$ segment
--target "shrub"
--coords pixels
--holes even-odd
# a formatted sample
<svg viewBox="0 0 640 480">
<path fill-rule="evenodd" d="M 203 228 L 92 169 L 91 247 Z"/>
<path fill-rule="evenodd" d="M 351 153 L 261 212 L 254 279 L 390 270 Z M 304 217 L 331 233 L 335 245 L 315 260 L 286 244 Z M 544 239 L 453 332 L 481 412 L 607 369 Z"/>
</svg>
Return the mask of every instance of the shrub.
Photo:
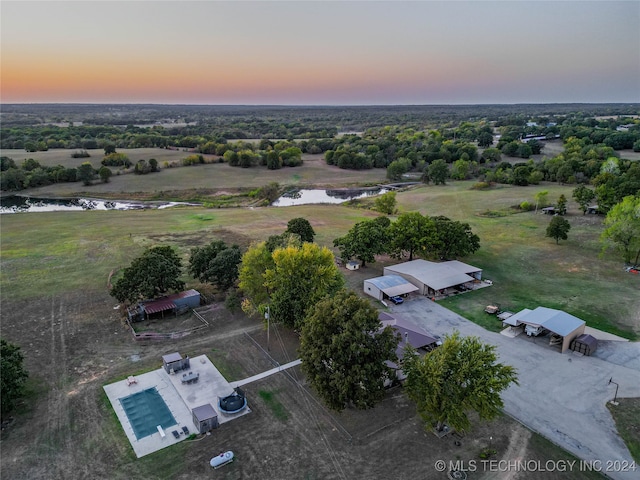
<svg viewBox="0 0 640 480">
<path fill-rule="evenodd" d="M 530 211 L 534 209 L 535 207 L 534 205 L 527 201 L 523 201 L 519 206 L 520 209 L 524 211 Z"/>
<path fill-rule="evenodd" d="M 81 151 L 76 151 L 73 153 L 71 155 L 72 158 L 85 158 L 90 157 L 90 154 L 85 150 L 79 150 Z"/>
<path fill-rule="evenodd" d="M 491 184 L 487 182 L 483 181 L 479 181 L 481 182 L 476 182 L 471 188 L 471 189 L 476 190 L 483 190 L 491 188 Z"/>
</svg>

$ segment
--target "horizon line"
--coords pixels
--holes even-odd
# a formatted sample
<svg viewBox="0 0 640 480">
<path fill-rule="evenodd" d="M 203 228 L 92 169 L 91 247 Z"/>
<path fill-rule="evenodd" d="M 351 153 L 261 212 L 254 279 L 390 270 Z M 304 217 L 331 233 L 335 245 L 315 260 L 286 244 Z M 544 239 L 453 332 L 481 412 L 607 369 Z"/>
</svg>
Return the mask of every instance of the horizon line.
<svg viewBox="0 0 640 480">
<path fill-rule="evenodd" d="M 351 107 L 355 108 L 360 107 L 410 107 L 433 106 L 502 106 L 506 105 L 510 106 L 525 105 L 640 105 L 640 101 L 616 102 L 531 102 L 489 103 L 424 103 L 370 104 L 254 104 L 192 103 L 172 103 L 136 102 L 0 102 L 0 106 L 19 105 L 73 105 L 77 106 L 96 105 L 123 106 L 123 105 L 142 106 L 200 106 L 223 107 L 311 107 L 318 108 Z"/>
</svg>

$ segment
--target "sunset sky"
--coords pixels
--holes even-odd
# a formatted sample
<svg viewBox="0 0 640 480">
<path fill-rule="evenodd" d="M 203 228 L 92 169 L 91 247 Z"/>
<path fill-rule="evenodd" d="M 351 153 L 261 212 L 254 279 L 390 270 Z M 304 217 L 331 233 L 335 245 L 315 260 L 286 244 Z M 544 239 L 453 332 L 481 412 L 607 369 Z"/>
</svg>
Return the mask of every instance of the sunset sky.
<svg viewBox="0 0 640 480">
<path fill-rule="evenodd" d="M 1 28 L 1 103 L 38 103 L 43 102 L 285 105 L 345 105 L 612 102 L 640 102 L 640 1 L 444 1 L 358 1 L 221 2 L 217 1 L 106 1 L 4 1 L 0 2 Z"/>
</svg>

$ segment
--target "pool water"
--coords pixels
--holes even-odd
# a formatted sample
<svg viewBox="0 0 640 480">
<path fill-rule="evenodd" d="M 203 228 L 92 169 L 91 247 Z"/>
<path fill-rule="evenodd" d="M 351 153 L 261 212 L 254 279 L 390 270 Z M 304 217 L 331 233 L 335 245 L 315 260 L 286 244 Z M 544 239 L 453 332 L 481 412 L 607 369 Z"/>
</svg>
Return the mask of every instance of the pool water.
<svg viewBox="0 0 640 480">
<path fill-rule="evenodd" d="M 155 387 L 148 389 L 119 399 L 133 429 L 135 435 L 138 440 L 158 432 L 157 427 L 159 424 L 164 430 L 176 424 L 177 423 L 171 412 L 161 396 Z"/>
</svg>

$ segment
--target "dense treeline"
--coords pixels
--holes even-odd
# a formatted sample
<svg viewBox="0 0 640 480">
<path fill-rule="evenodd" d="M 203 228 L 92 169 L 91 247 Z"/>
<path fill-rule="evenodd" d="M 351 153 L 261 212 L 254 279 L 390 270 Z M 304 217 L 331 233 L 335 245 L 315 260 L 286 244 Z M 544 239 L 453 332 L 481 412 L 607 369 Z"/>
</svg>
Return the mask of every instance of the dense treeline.
<svg viewBox="0 0 640 480">
<path fill-rule="evenodd" d="M 167 105 L 85 105 L 63 104 L 7 104 L 2 106 L 3 140 L 6 136 L 4 128 L 38 126 L 46 129 L 62 123 L 66 129 L 70 124 L 80 128 L 100 127 L 104 130 L 78 131 L 77 137 L 81 140 L 86 137 L 101 138 L 100 133 L 135 133 L 138 125 L 146 125 L 166 136 L 206 136 L 229 139 L 266 138 L 276 139 L 329 138 L 339 132 L 362 131 L 372 128 L 395 125 L 422 130 L 445 126 L 454 127 L 464 121 L 497 120 L 498 126 L 505 125 L 525 126 L 533 118 L 551 118 L 569 116 L 579 119 L 609 115 L 630 115 L 638 113 L 638 104 L 582 104 L 456 105 L 324 107 Z M 46 144 L 48 133 L 41 134 Z M 64 148 L 81 148 L 80 144 Z M 132 148 L 123 144 L 120 148 Z M 12 148 L 3 144 L 1 148 Z"/>
<path fill-rule="evenodd" d="M 116 148 L 154 147 L 187 150 L 192 154 L 182 160 L 181 165 L 206 163 L 203 155 L 216 155 L 216 160 L 241 168 L 260 166 L 274 169 L 302 165 L 302 154 L 323 154 L 327 164 L 347 169 L 386 168 L 389 180 L 398 181 L 409 172 L 423 181 L 444 184 L 448 178 L 457 180 L 478 178 L 480 187 L 503 183 L 523 186 L 547 181 L 594 186 L 602 210 L 606 211 L 625 196 L 638 194 L 638 161 L 620 160 L 618 150 L 640 151 L 640 121 L 636 116 L 639 105 L 574 105 L 351 107 L 223 107 L 201 106 L 139 106 L 7 105 L 3 112 L 2 148 L 23 148 L 30 151 L 58 148 L 79 149 L 78 157 L 89 149 L 104 148 L 106 155 L 101 165 L 128 169 L 132 165 Z M 36 166 L 25 168 L 10 165 L 8 159 L 3 161 L 2 190 L 24 188 L 62 181 L 76 181 L 73 169 Z M 565 149 L 560 155 L 535 161 L 527 160 L 544 152 L 545 141 L 556 140 L 564 142 Z M 140 162 L 134 167 L 135 174 L 159 171 L 154 159 L 149 164 Z M 29 118 L 34 125 L 20 126 L 11 120 Z M 42 123 L 61 120 L 85 124 L 50 125 Z M 336 134 L 349 129 L 363 129 L 354 133 Z M 263 138 L 259 142 L 242 140 L 248 138 Z M 507 161 L 511 158 L 523 159 L 519 162 Z M 138 126 L 146 122 L 153 126 Z"/>
</svg>

